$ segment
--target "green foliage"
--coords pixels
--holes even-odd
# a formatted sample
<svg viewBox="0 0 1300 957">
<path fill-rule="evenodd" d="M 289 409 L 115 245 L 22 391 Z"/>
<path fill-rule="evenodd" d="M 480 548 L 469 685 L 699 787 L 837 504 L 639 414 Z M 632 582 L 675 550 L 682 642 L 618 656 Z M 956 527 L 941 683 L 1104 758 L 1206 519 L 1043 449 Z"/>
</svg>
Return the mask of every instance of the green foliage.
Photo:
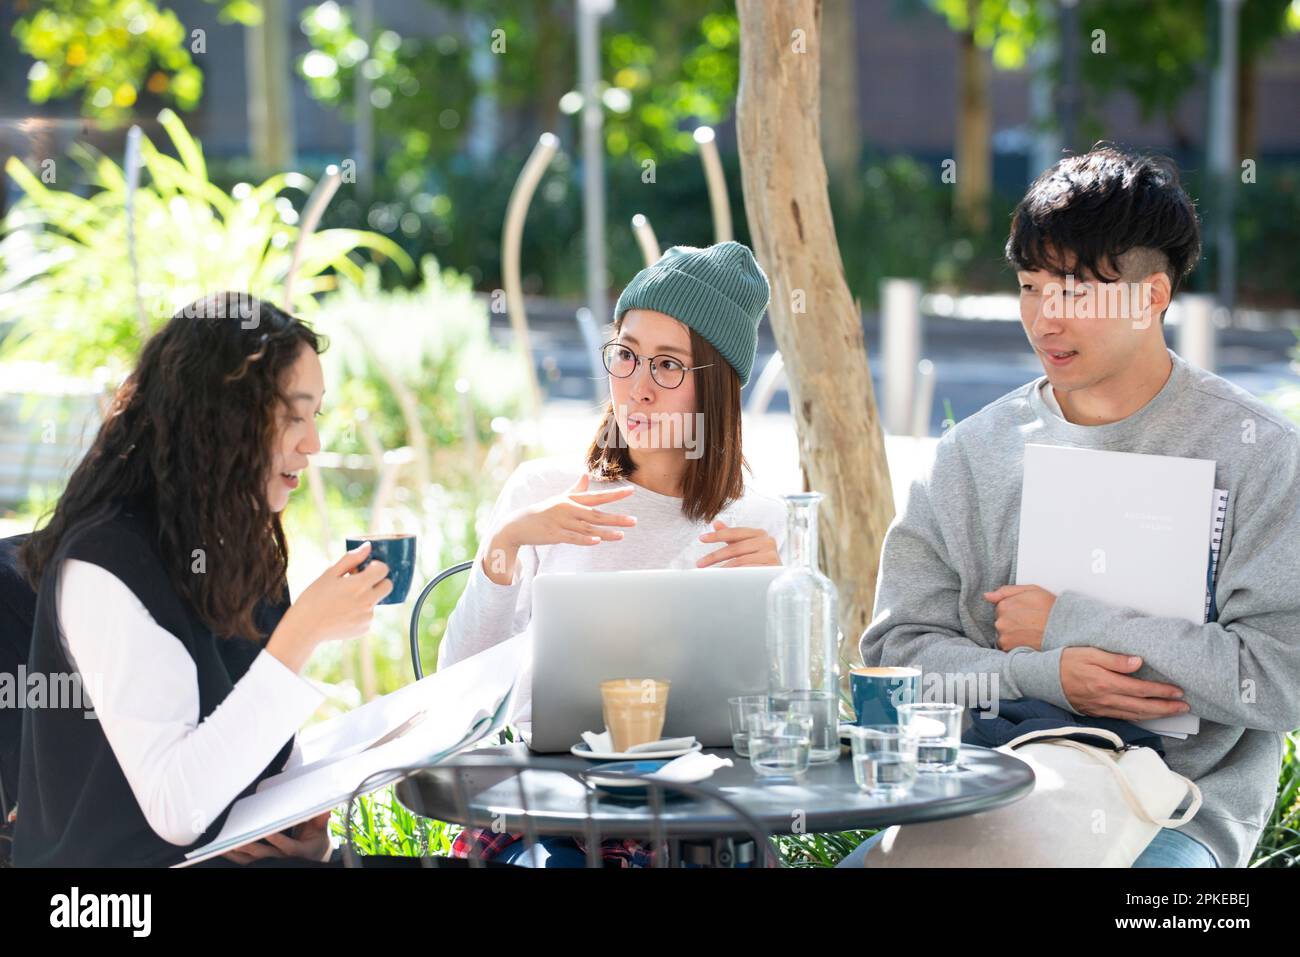
<svg viewBox="0 0 1300 957">
<path fill-rule="evenodd" d="M 189 55 L 189 33 L 171 10 L 160 9 L 149 0 L 49 0 L 15 24 L 14 33 L 22 51 L 36 60 L 28 75 L 28 97 L 37 103 L 78 93 L 82 94 L 82 114 L 117 123 L 129 116 L 142 88 L 171 100 L 181 109 L 193 109 L 202 93 L 202 74 Z"/>
<path fill-rule="evenodd" d="M 961 32 L 972 31 L 977 45 L 990 50 L 995 67 L 1006 70 L 1021 69 L 1025 66 L 1028 52 L 1046 29 L 1039 3 L 1034 0 L 976 0 L 973 19 L 967 0 L 926 0 L 929 6 L 945 17 L 951 29 Z"/>
<path fill-rule="evenodd" d="M 694 154 L 693 127 L 720 123 L 729 116 L 739 83 L 739 23 L 732 3 L 636 4 L 621 6 L 624 28 L 616 20 L 603 44 L 603 68 L 615 93 L 606 93 L 606 147 L 612 157 L 629 154 L 639 161 Z"/>
<path fill-rule="evenodd" d="M 354 110 L 355 85 L 359 70 L 368 78 L 377 135 L 397 145 L 395 150 L 386 150 L 390 175 L 423 168 L 451 156 L 461 145 L 465 120 L 469 115 L 474 88 L 468 73 L 468 50 L 454 33 L 432 38 L 403 38 L 393 30 L 381 29 L 365 39 L 355 32 L 351 12 L 331 1 L 303 10 L 300 25 L 314 49 L 300 58 L 297 65 L 311 95 L 327 105 L 342 108 L 349 116 Z M 436 108 L 431 106 L 431 97 L 436 97 Z"/>
<path fill-rule="evenodd" d="M 28 74 L 28 98 L 36 104 L 81 93 L 81 113 L 113 124 L 126 120 L 143 94 L 150 94 L 183 110 L 194 109 L 202 93 L 203 75 L 190 56 L 192 35 L 169 8 L 161 8 L 151 0 L 40 0 L 30 14 L 16 21 L 13 33 L 23 52 L 36 60 Z M 221 3 L 220 20 L 251 25 L 261 21 L 261 7 L 255 0 L 207 0 Z"/>
<path fill-rule="evenodd" d="M 369 267 L 361 283 L 345 282 L 340 290 L 323 298 L 312 323 L 329 341 L 322 358 L 326 381 L 326 400 L 320 426 L 323 449 L 343 456 L 345 467 L 320 470 L 328 522 L 335 539 L 328 548 L 340 548 L 342 536 L 380 521 L 419 534 L 417 578 L 407 604 L 377 613 L 371 635 L 378 693 L 386 693 L 410 682 L 407 621 L 419 588 L 443 568 L 472 557 L 477 550 L 476 520 L 489 507 L 514 462 L 510 425 L 524 409 L 526 383 L 519 355 L 492 343 L 486 304 L 474 295 L 467 278 L 441 269 L 430 259 L 423 262 L 423 285 L 411 290 L 381 291 L 376 268 Z M 408 448 L 426 464 L 429 485 L 421 487 L 421 473 L 413 462 L 402 467 L 387 507 L 376 517 L 373 502 L 379 486 L 375 469 L 346 468 L 347 458 Z M 422 610 L 420 635 L 424 668 L 432 672 L 442 634 L 466 579 L 461 575 L 440 585 Z M 320 542 L 322 527 L 310 476 L 286 511 L 286 527 L 294 544 Z M 357 643 L 330 643 L 313 657 L 313 676 L 328 683 L 341 682 L 346 672 L 344 654 L 359 664 Z M 307 563 L 316 568 L 339 557 L 327 550 Z M 413 400 L 403 409 L 402 394 Z"/>
<path fill-rule="evenodd" d="M 1300 164 L 1261 160 L 1258 165 L 1257 182 L 1236 187 L 1234 201 L 1239 263 L 1238 284 L 1240 300 L 1262 305 L 1290 305 L 1300 301 L 1300 274 L 1287 250 L 1294 250 L 1300 242 Z M 1202 182 L 1202 174 L 1194 173 L 1188 176 L 1190 186 L 1202 197 L 1210 195 L 1208 182 Z M 1203 279 L 1207 289 L 1212 271 L 1203 268 Z M 1203 225 L 1203 238 L 1210 235 L 1211 223 Z"/>
<path fill-rule="evenodd" d="M 168 156 L 142 137 L 142 157 L 148 176 L 134 195 L 141 302 L 137 310 L 127 238 L 126 179 L 121 166 L 83 146 L 76 147 L 74 155 L 94 192 L 87 198 L 75 193 L 68 172 L 60 173 L 52 187 L 15 157 L 4 168 L 25 195 L 5 220 L 0 248 L 0 321 L 13 320 L 16 325 L 0 346 L 3 357 L 56 362 L 67 371 L 86 372 L 105 365 L 122 370 L 130 366 L 146 335 L 185 304 L 212 290 L 235 289 L 280 302 L 298 234 L 298 212 L 284 191 L 307 193 L 314 184 L 298 173 L 275 174 L 257 186 L 241 183 L 229 195 L 209 182 L 203 152 L 175 114 L 166 109 L 158 116 L 178 157 Z M 332 229 L 315 232 L 306 242 L 294 287 L 294 310 L 311 311 L 315 294 L 334 288 L 339 274 L 361 281 L 363 268 L 351 258 L 360 249 L 395 260 L 405 270 L 414 266 L 401 248 L 384 236 L 358 230 Z"/>
<path fill-rule="evenodd" d="M 413 814 L 398 801 L 392 786 L 359 798 L 352 806 L 352 844 L 359 855 L 417 856 L 448 856 L 453 841 L 460 831 L 460 827 Z M 347 842 L 346 808 L 339 808 L 331 817 L 330 830 L 343 844 Z"/>
<path fill-rule="evenodd" d="M 1152 0 L 1142 5 L 1141 14 L 1136 16 L 1132 0 L 1094 0 L 1080 9 L 1081 50 L 1089 50 L 1094 30 L 1104 30 L 1107 42 L 1105 55 L 1081 55 L 1082 80 L 1097 93 L 1128 92 L 1136 98 L 1145 119 L 1155 116 L 1171 118 L 1190 91 L 1196 89 L 1212 59 L 1212 39 L 1217 22 L 1207 22 L 1207 11 L 1213 9 L 1217 18 L 1217 6 L 1182 0 Z M 1239 29 L 1241 57 L 1248 62 L 1267 49 L 1277 37 L 1300 27 L 1287 18 L 1296 16 L 1291 0 L 1252 0 L 1241 7 Z"/>
<path fill-rule="evenodd" d="M 861 204 L 854 216 L 843 216 L 843 203 L 834 203 L 837 235 L 851 291 L 866 304 L 876 303 L 881 280 L 887 277 L 918 278 L 931 287 L 978 291 L 1007 289 L 1010 281 L 1002 255 L 1008 213 L 1014 202 L 1008 197 L 994 196 L 991 225 L 981 233 L 972 233 L 958 222 L 951 204 L 951 187 L 940 183 L 937 164 L 929 166 L 905 155 L 883 156 L 867 155 L 861 173 Z"/>
<path fill-rule="evenodd" d="M 315 327 L 326 334 L 331 345 L 322 358 L 330 391 L 330 408 L 322 436 L 327 448 L 342 453 L 367 452 L 363 431 L 354 426 L 367 421 L 383 449 L 410 445 L 413 440 L 392 389 L 393 377 L 418 396 L 419 423 L 433 450 L 453 450 L 434 472 L 475 475 L 481 463 L 463 458 L 465 443 L 486 444 L 494 439 L 493 421 L 516 416 L 522 408 L 524 375 L 520 357 L 493 344 L 488 332 L 489 318 L 485 303 L 474 295 L 469 278 L 439 268 L 435 260 L 427 257 L 422 264 L 423 285 L 412 290 L 381 291 L 377 268 L 370 266 L 360 283 L 345 282 L 337 292 L 323 299 L 313 318 Z"/>
<path fill-rule="evenodd" d="M 1111 94 L 1125 92 L 1135 97 L 1145 121 L 1157 117 L 1172 120 L 1189 92 L 1199 88 L 1213 59 L 1213 36 L 1218 23 L 1207 18 L 1208 10 L 1217 15 L 1217 5 L 1183 0 L 1090 0 L 1080 4 L 1076 19 L 1081 80 L 1091 94 L 1083 98 L 1090 140 L 1107 137 L 1100 108 Z M 1028 52 L 1043 39 L 1060 37 L 1053 11 L 1059 0 L 978 0 L 973 4 L 973 32 L 977 45 L 990 51 L 997 69 L 1020 69 L 1026 66 Z M 1300 30 L 1300 9 L 1290 0 L 1251 0 L 1240 8 L 1239 55 L 1247 63 L 1262 55 L 1279 35 Z M 924 3 L 943 16 L 953 31 L 972 30 L 971 6 L 967 0 L 908 0 L 911 4 Z M 1092 48 L 1099 39 L 1105 42 L 1104 52 Z M 1051 67 L 1059 76 L 1060 62 Z"/>
<path fill-rule="evenodd" d="M 874 835 L 877 831 L 870 829 L 830 833 L 798 835 L 781 835 L 772 839 L 783 867 L 795 868 L 830 868 L 835 866 L 860 844 Z"/>
<path fill-rule="evenodd" d="M 1253 857 L 1251 867 L 1300 867 L 1300 743 L 1295 732 L 1284 738 L 1283 761 L 1279 779 L 1278 797 L 1272 814 L 1266 825 Z"/>
<path fill-rule="evenodd" d="M 569 4 L 551 0 L 510 6 L 506 12 L 489 0 L 444 0 L 436 5 L 457 17 L 453 28 L 434 38 L 403 37 L 379 23 L 369 38 L 357 35 L 351 14 L 332 0 L 304 10 L 301 25 L 314 49 L 298 62 L 313 97 L 350 112 L 354 104 L 356 70 L 363 70 L 370 81 L 376 131 L 397 148 L 385 150 L 388 176 L 435 167 L 464 147 L 474 98 L 492 95 L 503 109 L 538 119 L 545 128 L 558 127 L 561 95 L 572 89 L 576 51 Z M 606 143 L 610 155 L 663 160 L 695 151 L 690 129 L 702 123 L 718 123 L 729 114 L 738 84 L 739 26 L 730 0 L 666 0 L 656 3 L 619 4 L 602 23 L 602 70 L 613 81 L 602 85 Z M 475 75 L 470 61 L 476 47 L 493 50 L 491 75 Z M 438 110 L 428 109 L 427 92 L 437 89 Z"/>
</svg>

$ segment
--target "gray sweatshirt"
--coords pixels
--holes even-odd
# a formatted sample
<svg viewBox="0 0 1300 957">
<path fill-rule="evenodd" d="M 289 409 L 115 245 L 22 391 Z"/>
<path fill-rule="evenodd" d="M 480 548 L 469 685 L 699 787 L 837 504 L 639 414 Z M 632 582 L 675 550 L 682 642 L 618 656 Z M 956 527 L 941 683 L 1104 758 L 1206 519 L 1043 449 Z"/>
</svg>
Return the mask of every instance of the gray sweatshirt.
<svg viewBox="0 0 1300 957">
<path fill-rule="evenodd" d="M 987 681 L 1003 699 L 1035 698 L 1075 711 L 1063 693 L 1060 672 L 1062 649 L 1077 645 L 1141 656 L 1144 665 L 1133 676 L 1177 685 L 1200 722 L 1199 734 L 1163 738 L 1168 766 L 1198 783 L 1204 804 L 1182 831 L 1208 845 L 1222 866 L 1246 867 L 1275 802 L 1285 733 L 1300 727 L 1300 434 L 1283 416 L 1223 379 L 1189 364 L 1170 350 L 1173 372 L 1159 393 L 1141 409 L 1121 421 L 1097 426 L 1074 425 L 1052 411 L 1042 395 L 1046 376 L 1013 391 L 953 427 L 939 442 L 930 474 L 913 483 L 907 504 L 886 535 L 872 621 L 860 640 L 867 665 L 908 665 L 955 676 L 954 682 Z M 1015 580 L 1024 445 L 1032 443 L 1215 460 L 1215 488 L 1228 490 L 1225 532 L 1214 585 L 1219 617 L 1208 624 L 1146 615 L 1068 591 L 1057 596 L 1043 634 L 1042 651 L 1022 646 L 1005 653 L 996 646 L 995 607 L 981 595 Z"/>
</svg>

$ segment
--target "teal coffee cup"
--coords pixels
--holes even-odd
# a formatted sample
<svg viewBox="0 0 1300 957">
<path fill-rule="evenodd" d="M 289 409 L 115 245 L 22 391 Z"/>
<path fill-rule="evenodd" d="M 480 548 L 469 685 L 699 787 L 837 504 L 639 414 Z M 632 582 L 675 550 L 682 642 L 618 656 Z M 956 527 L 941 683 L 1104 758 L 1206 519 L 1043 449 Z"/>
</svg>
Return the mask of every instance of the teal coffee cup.
<svg viewBox="0 0 1300 957">
<path fill-rule="evenodd" d="M 352 537 L 346 538 L 346 547 L 350 552 L 368 540 L 372 545 L 368 558 L 358 566 L 358 571 L 363 570 L 373 560 L 378 560 L 388 567 L 387 577 L 393 582 L 393 590 L 377 604 L 399 604 L 405 601 L 409 592 L 415 570 L 416 536 L 408 534 L 378 534 L 373 536 Z"/>
<path fill-rule="evenodd" d="M 917 702 L 920 698 L 921 669 L 903 666 L 851 668 L 850 673 L 851 693 L 858 726 L 898 724 L 897 705 Z"/>
</svg>

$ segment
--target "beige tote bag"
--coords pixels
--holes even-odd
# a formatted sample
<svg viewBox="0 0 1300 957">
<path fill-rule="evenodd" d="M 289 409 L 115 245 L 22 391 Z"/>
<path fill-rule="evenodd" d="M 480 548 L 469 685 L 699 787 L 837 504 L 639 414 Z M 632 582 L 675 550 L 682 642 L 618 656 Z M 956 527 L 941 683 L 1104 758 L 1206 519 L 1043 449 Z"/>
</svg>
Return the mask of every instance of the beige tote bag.
<svg viewBox="0 0 1300 957">
<path fill-rule="evenodd" d="M 1125 746 L 1121 737 L 1108 729 L 1069 726 L 1030 732 L 996 749 L 1026 762 L 1034 770 L 1035 786 L 1029 795 L 1001 808 L 941 821 L 892 826 L 864 858 L 865 867 L 1130 867 L 1163 827 L 1178 828 L 1192 819 L 1201 806 L 1201 792 L 1193 781 L 1172 771 L 1153 748 Z M 1117 751 L 1060 736 L 1083 734 L 1111 741 Z M 1172 815 L 1190 794 L 1190 804 L 1179 818 Z"/>
</svg>

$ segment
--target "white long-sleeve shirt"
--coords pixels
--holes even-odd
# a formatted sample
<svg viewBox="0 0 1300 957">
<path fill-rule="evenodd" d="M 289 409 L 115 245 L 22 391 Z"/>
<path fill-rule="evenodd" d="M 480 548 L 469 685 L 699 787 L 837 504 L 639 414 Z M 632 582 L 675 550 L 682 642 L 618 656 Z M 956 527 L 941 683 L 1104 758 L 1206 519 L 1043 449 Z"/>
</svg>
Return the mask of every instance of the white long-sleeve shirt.
<svg viewBox="0 0 1300 957">
<path fill-rule="evenodd" d="M 539 573 L 696 568 L 696 561 L 726 546 L 724 542 L 700 542 L 699 535 L 713 530 L 710 523 L 689 521 L 682 513 L 682 499 L 660 494 L 630 482 L 590 480 L 587 492 L 632 488 L 632 496 L 596 507 L 601 511 L 635 516 L 636 526 L 619 527 L 625 538 L 589 546 L 562 544 L 520 547 L 512 585 L 502 586 L 489 579 L 481 566 L 491 532 L 507 514 L 569 490 L 585 469 L 568 459 L 548 458 L 524 462 L 508 479 L 481 534 L 482 543 L 465 590 L 449 619 L 438 653 L 439 668 L 471 656 L 526 630 L 531 618 L 531 584 Z M 744 495 L 717 516 L 729 526 L 763 528 L 782 549 L 786 536 L 787 507 L 780 499 L 748 487 Z M 521 725 L 531 723 L 531 666 L 521 676 L 514 720 Z M 706 573 L 717 565 L 700 570 Z"/>
<path fill-rule="evenodd" d="M 324 694 L 263 649 L 227 697 L 206 719 L 199 721 L 200 698 L 195 663 L 177 637 L 159 625 L 136 596 L 117 576 L 92 563 L 68 558 L 60 569 L 59 611 L 64 649 L 78 673 L 108 742 L 151 828 L 167 842 L 183 846 L 193 843 L 242 790 L 251 783 L 324 700 Z"/>
</svg>

